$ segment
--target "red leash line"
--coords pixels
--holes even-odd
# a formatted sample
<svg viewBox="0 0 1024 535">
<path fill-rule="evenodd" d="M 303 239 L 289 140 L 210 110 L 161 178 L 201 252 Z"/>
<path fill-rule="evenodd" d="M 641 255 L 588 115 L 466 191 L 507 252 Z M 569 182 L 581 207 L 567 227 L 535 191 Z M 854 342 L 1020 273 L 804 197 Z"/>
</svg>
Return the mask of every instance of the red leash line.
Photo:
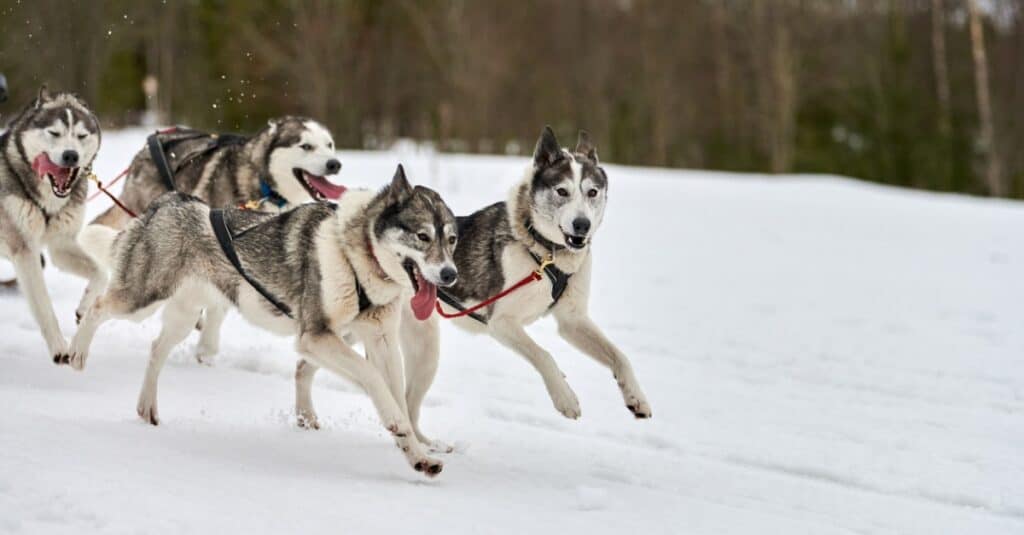
<svg viewBox="0 0 1024 535">
<path fill-rule="evenodd" d="M 464 310 L 451 314 L 445 313 L 442 309 L 440 301 L 435 302 L 436 311 L 443 317 L 447 319 L 451 319 L 466 316 L 482 308 L 490 305 L 509 294 L 530 283 L 541 280 L 542 276 L 539 270 L 531 273 L 526 277 L 507 289 L 490 298 L 485 301 Z"/>
<path fill-rule="evenodd" d="M 126 206 L 114 195 L 106 189 L 96 175 L 90 173 L 90 177 L 96 184 L 98 189 L 109 197 L 113 202 L 116 205 L 128 214 L 133 218 L 137 218 L 138 216 Z M 127 169 L 125 172 L 121 176 L 127 173 Z"/>
<path fill-rule="evenodd" d="M 127 168 L 123 171 L 108 184 L 108 188 L 113 186 L 115 184 L 125 176 L 126 176 L 130 168 Z M 102 191 L 97 191 L 87 198 L 87 203 L 92 201 L 99 196 Z"/>
</svg>

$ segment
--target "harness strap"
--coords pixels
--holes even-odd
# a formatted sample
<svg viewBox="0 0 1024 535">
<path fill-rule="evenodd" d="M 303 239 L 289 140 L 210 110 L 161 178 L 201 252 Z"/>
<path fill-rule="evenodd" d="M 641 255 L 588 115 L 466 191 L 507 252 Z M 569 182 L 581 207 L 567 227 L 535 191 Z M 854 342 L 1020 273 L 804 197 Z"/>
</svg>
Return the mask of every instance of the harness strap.
<svg viewBox="0 0 1024 535">
<path fill-rule="evenodd" d="M 209 218 L 216 237 L 223 252 L 239 274 L 262 296 L 283 314 L 289 318 L 293 318 L 291 308 L 279 300 L 257 281 L 250 276 L 243 268 L 237 255 L 233 243 L 233 238 L 230 230 L 227 226 L 223 209 L 211 209 Z"/>
<path fill-rule="evenodd" d="M 464 315 L 468 316 L 486 326 L 488 322 L 486 318 L 479 314 L 471 310 L 469 310 L 444 290 L 438 287 L 437 294 L 439 299 L 457 310 Z M 440 314 L 444 315 L 438 304 L 437 309 Z"/>
<path fill-rule="evenodd" d="M 165 152 L 159 136 L 161 132 L 157 132 L 147 137 L 147 143 L 150 155 L 165 186 L 170 191 L 175 191 L 174 174 L 167 160 Z"/>
<path fill-rule="evenodd" d="M 545 264 L 540 256 L 531 251 L 528 251 L 537 264 L 542 267 L 544 272 L 552 283 L 552 288 L 551 295 L 553 301 L 549 308 L 555 306 L 567 288 L 571 275 L 564 272 L 555 266 L 553 262 Z"/>
</svg>

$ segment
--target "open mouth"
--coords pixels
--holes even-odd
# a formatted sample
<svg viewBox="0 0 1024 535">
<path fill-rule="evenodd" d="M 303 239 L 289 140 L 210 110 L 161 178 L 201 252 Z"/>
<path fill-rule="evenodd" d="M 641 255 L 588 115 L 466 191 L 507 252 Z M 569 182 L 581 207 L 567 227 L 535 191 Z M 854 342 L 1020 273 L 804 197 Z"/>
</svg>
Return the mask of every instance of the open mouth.
<svg viewBox="0 0 1024 535">
<path fill-rule="evenodd" d="M 320 201 L 331 200 L 337 200 L 348 189 L 344 186 L 334 184 L 326 179 L 324 176 L 314 175 L 300 168 L 293 168 L 293 173 L 295 177 L 303 186 L 313 199 Z"/>
<path fill-rule="evenodd" d="M 567 234 L 564 234 L 565 242 L 567 246 L 573 249 L 580 249 L 584 248 L 587 244 L 587 236 L 579 236 Z"/>
<path fill-rule="evenodd" d="M 37 156 L 33 162 L 32 167 L 38 175 L 40 179 L 47 179 L 55 196 L 59 198 L 64 198 L 70 195 L 72 188 L 80 173 L 81 167 L 63 167 L 53 163 L 45 152 Z"/>
<path fill-rule="evenodd" d="M 407 258 L 402 265 L 410 279 L 415 293 L 411 299 L 410 304 L 416 318 L 421 321 L 428 319 L 432 313 L 434 309 L 437 296 L 437 287 L 423 277 L 416 263 L 411 259 Z"/>
</svg>

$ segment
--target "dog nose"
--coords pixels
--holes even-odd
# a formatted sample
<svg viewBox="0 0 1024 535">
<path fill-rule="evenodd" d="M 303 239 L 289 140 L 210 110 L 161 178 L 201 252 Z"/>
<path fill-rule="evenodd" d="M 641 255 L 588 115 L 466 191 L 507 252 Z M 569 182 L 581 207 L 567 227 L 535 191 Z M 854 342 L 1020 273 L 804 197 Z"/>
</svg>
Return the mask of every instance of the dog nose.
<svg viewBox="0 0 1024 535">
<path fill-rule="evenodd" d="M 61 165 L 65 167 L 73 167 L 78 165 L 79 159 L 79 155 L 77 151 L 71 150 L 67 150 L 62 153 L 61 160 Z"/>
<path fill-rule="evenodd" d="M 443 285 L 449 286 L 455 283 L 458 275 L 456 269 L 449 266 L 442 269 L 440 273 L 440 278 Z"/>
<path fill-rule="evenodd" d="M 572 225 L 574 233 L 578 235 L 585 235 L 590 231 L 591 223 L 589 219 L 583 217 L 579 217 L 573 220 Z"/>
<path fill-rule="evenodd" d="M 333 174 L 338 172 L 341 168 L 341 161 L 332 158 L 326 162 L 326 169 L 328 174 Z"/>
</svg>

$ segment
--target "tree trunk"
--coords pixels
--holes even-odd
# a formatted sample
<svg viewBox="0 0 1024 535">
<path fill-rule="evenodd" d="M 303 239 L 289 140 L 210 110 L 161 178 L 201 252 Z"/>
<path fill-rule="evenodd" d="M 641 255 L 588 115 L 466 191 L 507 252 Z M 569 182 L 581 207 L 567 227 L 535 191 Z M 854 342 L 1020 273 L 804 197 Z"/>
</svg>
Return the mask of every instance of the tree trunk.
<svg viewBox="0 0 1024 535">
<path fill-rule="evenodd" d="M 994 196 L 1004 196 L 1005 190 L 1001 176 L 1001 170 L 995 143 L 991 104 L 991 97 L 982 22 L 981 17 L 976 0 L 966 0 L 969 13 L 970 24 L 970 33 L 974 66 L 977 102 L 980 126 L 979 139 L 979 144 L 986 162 L 985 169 L 985 183 L 989 193 Z"/>
<path fill-rule="evenodd" d="M 947 64 L 947 57 L 945 39 L 945 16 L 943 4 L 943 0 L 932 0 L 932 33 L 933 63 L 935 74 L 936 92 L 939 106 L 938 129 L 944 136 L 948 136 L 951 128 L 950 109 L 950 85 Z"/>
<path fill-rule="evenodd" d="M 932 44 L 932 56 L 935 79 L 938 108 L 936 127 L 939 135 L 938 147 L 941 152 L 941 175 L 939 179 L 944 190 L 952 186 L 951 151 L 951 99 L 945 38 L 945 15 L 944 0 L 932 0 L 931 36 Z"/>
</svg>

